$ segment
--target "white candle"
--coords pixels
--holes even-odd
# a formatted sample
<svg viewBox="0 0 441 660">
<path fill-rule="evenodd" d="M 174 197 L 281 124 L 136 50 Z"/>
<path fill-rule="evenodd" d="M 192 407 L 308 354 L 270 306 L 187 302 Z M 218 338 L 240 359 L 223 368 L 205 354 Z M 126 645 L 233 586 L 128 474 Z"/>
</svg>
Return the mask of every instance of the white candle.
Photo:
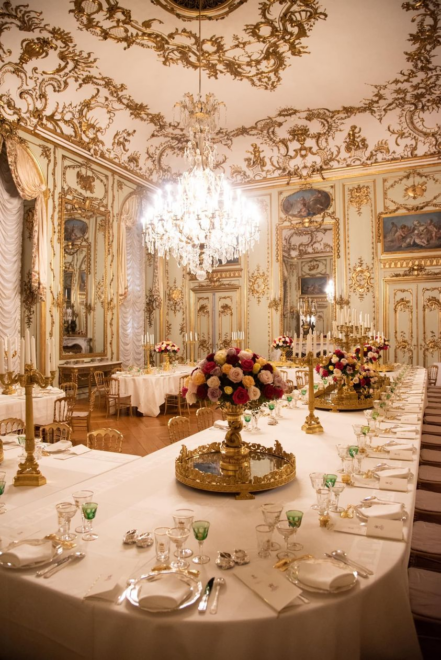
<svg viewBox="0 0 441 660">
<path fill-rule="evenodd" d="M 20 374 L 24 376 L 25 370 L 25 342 L 24 338 L 21 338 L 20 345 Z"/>
<path fill-rule="evenodd" d="M 189 341 L 188 340 L 188 335 L 189 334 L 185 333 L 185 342 Z"/>
<path fill-rule="evenodd" d="M 150 343 L 153 344 L 154 344 L 154 334 L 151 334 L 151 336 Z"/>
<path fill-rule="evenodd" d="M 321 333 L 320 338 L 320 356 L 324 357 L 323 356 L 323 333 Z"/>
<path fill-rule="evenodd" d="M 192 341 L 192 331 L 190 331 L 190 341 Z"/>
<path fill-rule="evenodd" d="M 26 364 L 30 363 L 31 356 L 30 339 L 30 334 L 29 329 L 26 329 L 25 334 L 25 360 Z"/>
<path fill-rule="evenodd" d="M 10 337 L 8 337 L 7 340 L 7 368 L 8 372 L 12 372 L 12 341 Z"/>
<path fill-rule="evenodd" d="M 195 340 L 197 343 L 198 339 L 198 335 L 199 334 L 195 333 Z"/>
<path fill-rule="evenodd" d="M 32 336 L 31 339 L 31 362 L 34 367 L 35 369 L 36 367 L 36 345 L 35 336 Z"/>
<path fill-rule="evenodd" d="M 367 319 L 366 326 L 369 327 L 370 327 L 370 316 L 371 315 L 367 314 Z"/>
<path fill-rule="evenodd" d="M 46 346 L 45 367 L 45 373 L 46 377 L 50 377 L 50 341 L 51 340 L 47 339 Z"/>
<path fill-rule="evenodd" d="M 5 373 L 4 364 L 4 342 L 3 338 L 0 338 L 0 374 L 4 374 Z"/>
<path fill-rule="evenodd" d="M 55 339 L 56 338 L 52 337 L 51 346 L 51 371 L 55 372 L 56 370 L 56 360 L 55 343 Z"/>
</svg>

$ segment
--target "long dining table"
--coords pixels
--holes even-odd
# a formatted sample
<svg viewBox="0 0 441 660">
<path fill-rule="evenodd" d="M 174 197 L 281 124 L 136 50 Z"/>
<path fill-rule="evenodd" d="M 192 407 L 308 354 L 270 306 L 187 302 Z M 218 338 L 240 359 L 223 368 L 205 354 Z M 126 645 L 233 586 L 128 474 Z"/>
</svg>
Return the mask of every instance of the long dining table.
<svg viewBox="0 0 441 660">
<path fill-rule="evenodd" d="M 52 423 L 54 419 L 54 404 L 57 399 L 64 396 L 64 391 L 55 387 L 51 387 L 44 390 L 40 390 L 34 389 L 33 401 L 34 423 L 40 425 Z M 9 418 L 17 418 L 25 421 L 25 398 L 24 394 L 15 394 L 11 395 L 0 395 L 0 421 Z"/>
<path fill-rule="evenodd" d="M 416 488 L 421 427 L 421 420 L 416 425 L 414 460 L 409 462 L 390 460 L 396 467 L 409 466 L 414 476 L 405 493 L 358 486 L 345 488 L 339 503 L 346 508 L 370 494 L 404 504 L 408 515 L 403 527 L 403 539 L 399 541 L 340 532 L 319 526 L 318 512 L 311 508 L 316 498 L 308 476 L 312 471 L 335 473 L 340 464 L 335 445 L 355 442 L 352 425 L 363 421 L 363 412 L 334 413 L 318 411 L 325 433 L 311 436 L 300 431 L 308 410 L 303 406 L 284 410 L 277 426 L 269 426 L 262 417 L 258 433 L 244 433 L 244 439 L 271 447 L 278 439 L 286 450 L 296 454 L 297 474 L 294 482 L 270 492 L 257 494 L 254 500 L 237 501 L 233 497 L 190 489 L 176 481 L 173 467 L 182 443 L 191 449 L 223 438 L 225 432 L 214 427 L 139 459 L 101 473 L 77 475 L 82 487 L 92 490 L 99 509 L 93 527 L 100 537 L 95 541 L 82 544 L 87 556 L 47 580 L 38 580 L 33 571 L 0 570 L 0 633 L 2 657 L 39 660 L 149 658 L 161 660 L 194 660 L 209 656 L 211 660 L 269 660 L 315 659 L 414 660 L 421 657 L 408 598 L 407 572 Z M 200 614 L 195 606 L 167 614 L 153 614 L 140 610 L 129 603 L 85 598 L 101 575 L 118 582 L 122 592 L 128 579 L 145 574 L 156 564 L 154 548 L 141 549 L 121 543 L 126 530 L 152 531 L 156 527 L 173 525 L 172 511 L 183 506 L 195 510 L 195 519 L 208 520 L 211 525 L 204 549 L 212 561 L 200 567 L 203 585 L 212 577 L 224 576 L 226 585 L 221 592 L 218 614 Z M 309 603 L 296 599 L 279 614 L 238 579 L 242 566 L 223 572 L 214 564 L 217 552 L 244 548 L 249 554 L 253 566 L 271 569 L 277 558 L 258 559 L 255 528 L 262 520 L 261 505 L 267 501 L 304 511 L 303 521 L 295 540 L 304 545 L 299 554 L 309 553 L 317 558 L 338 548 L 374 572 L 370 579 L 360 579 L 352 590 L 338 594 L 303 593 Z M 0 519 L 2 535 L 40 535 L 55 531 L 55 503 L 72 500 L 73 481 L 66 484 L 55 466 L 47 485 L 39 489 L 15 489 L 9 484 L 3 498 L 8 510 Z M 412 371 L 422 407 L 426 383 L 425 370 Z M 364 458 L 365 468 L 372 468 L 379 459 Z M 194 551 L 197 543 L 189 538 L 187 542 Z M 340 519 L 337 513 L 332 515 L 333 525 Z"/>
</svg>

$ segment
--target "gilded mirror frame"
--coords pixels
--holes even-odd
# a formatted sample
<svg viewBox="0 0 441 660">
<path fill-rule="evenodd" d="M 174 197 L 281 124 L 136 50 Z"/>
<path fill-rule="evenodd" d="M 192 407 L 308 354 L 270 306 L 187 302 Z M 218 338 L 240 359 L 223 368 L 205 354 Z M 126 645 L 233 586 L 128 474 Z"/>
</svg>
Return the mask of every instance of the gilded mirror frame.
<svg viewBox="0 0 441 660">
<path fill-rule="evenodd" d="M 279 286 L 281 305 L 279 319 L 279 331 L 281 335 L 284 331 L 284 317 L 283 313 L 284 307 L 283 268 L 283 230 L 306 229 L 313 232 L 321 227 L 331 227 L 333 230 L 333 256 L 332 275 L 336 291 L 338 290 L 337 275 L 337 266 L 339 239 L 339 223 L 337 218 L 327 218 L 321 223 L 319 228 L 316 226 L 304 227 L 301 221 L 288 222 L 284 220 L 277 225 L 277 250 L 279 265 Z M 336 320 L 336 306 L 334 302 L 332 313 L 333 320 Z"/>
<path fill-rule="evenodd" d="M 73 360 L 103 357 L 107 356 L 107 298 L 106 294 L 108 286 L 108 267 L 107 260 L 109 249 L 109 228 L 110 212 L 96 207 L 87 202 L 83 202 L 66 196 L 60 196 L 60 207 L 61 211 L 59 228 L 60 260 L 60 272 L 59 317 L 59 350 L 60 360 Z M 66 221 L 70 219 L 89 220 L 92 216 L 97 218 L 104 230 L 104 242 L 103 281 L 103 351 L 84 353 L 65 353 L 63 349 L 64 329 L 64 272 L 65 258 L 64 241 Z M 92 260 L 91 245 L 89 245 L 88 261 Z M 86 274 L 86 282 L 89 277 L 94 278 L 94 274 Z M 92 251 L 96 252 L 97 248 L 95 244 Z"/>
</svg>

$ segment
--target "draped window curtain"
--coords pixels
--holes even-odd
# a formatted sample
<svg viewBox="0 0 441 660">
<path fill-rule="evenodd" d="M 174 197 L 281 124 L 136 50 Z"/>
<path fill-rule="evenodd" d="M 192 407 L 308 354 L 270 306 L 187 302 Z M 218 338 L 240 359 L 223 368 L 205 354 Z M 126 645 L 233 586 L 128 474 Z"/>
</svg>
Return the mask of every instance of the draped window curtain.
<svg viewBox="0 0 441 660">
<path fill-rule="evenodd" d="M 144 357 L 141 342 L 141 336 L 144 332 L 145 282 L 144 248 L 142 238 L 142 226 L 140 222 L 141 200 L 138 195 L 131 195 L 124 203 L 121 212 L 119 230 L 119 259 L 118 268 L 119 288 L 121 301 L 120 310 L 120 357 L 124 367 L 134 365 L 142 367 L 144 363 Z"/>
<path fill-rule="evenodd" d="M 22 247 L 23 201 L 15 185 L 8 163 L 5 148 L 0 151 L 0 282 L 0 337 L 16 337 L 20 335 L 21 287 Z M 13 368 L 18 369 L 18 356 L 14 359 Z"/>
</svg>

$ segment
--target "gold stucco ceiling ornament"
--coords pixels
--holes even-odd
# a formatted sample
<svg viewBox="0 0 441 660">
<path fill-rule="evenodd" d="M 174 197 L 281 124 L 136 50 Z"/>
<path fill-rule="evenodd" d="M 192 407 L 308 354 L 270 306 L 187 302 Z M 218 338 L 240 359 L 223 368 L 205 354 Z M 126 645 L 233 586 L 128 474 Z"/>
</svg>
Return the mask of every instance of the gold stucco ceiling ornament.
<svg viewBox="0 0 441 660">
<path fill-rule="evenodd" d="M 223 103 L 218 101 L 212 93 L 202 96 L 202 51 L 199 47 L 199 89 L 196 98 L 189 92 L 177 105 L 181 114 L 181 125 L 189 137 L 185 153 L 190 169 L 180 177 L 176 186 L 169 184 L 165 190 L 158 191 L 152 204 L 145 210 L 143 220 L 143 237 L 148 251 L 167 258 L 173 256 L 179 266 L 184 267 L 200 281 L 204 281 L 207 274 L 220 265 L 236 259 L 252 249 L 259 236 L 260 217 L 257 206 L 242 195 L 239 189 L 233 190 L 223 175 L 215 173 L 216 153 L 211 137 L 216 132 Z M 199 44 L 201 44 L 201 14 L 199 14 Z"/>
</svg>

